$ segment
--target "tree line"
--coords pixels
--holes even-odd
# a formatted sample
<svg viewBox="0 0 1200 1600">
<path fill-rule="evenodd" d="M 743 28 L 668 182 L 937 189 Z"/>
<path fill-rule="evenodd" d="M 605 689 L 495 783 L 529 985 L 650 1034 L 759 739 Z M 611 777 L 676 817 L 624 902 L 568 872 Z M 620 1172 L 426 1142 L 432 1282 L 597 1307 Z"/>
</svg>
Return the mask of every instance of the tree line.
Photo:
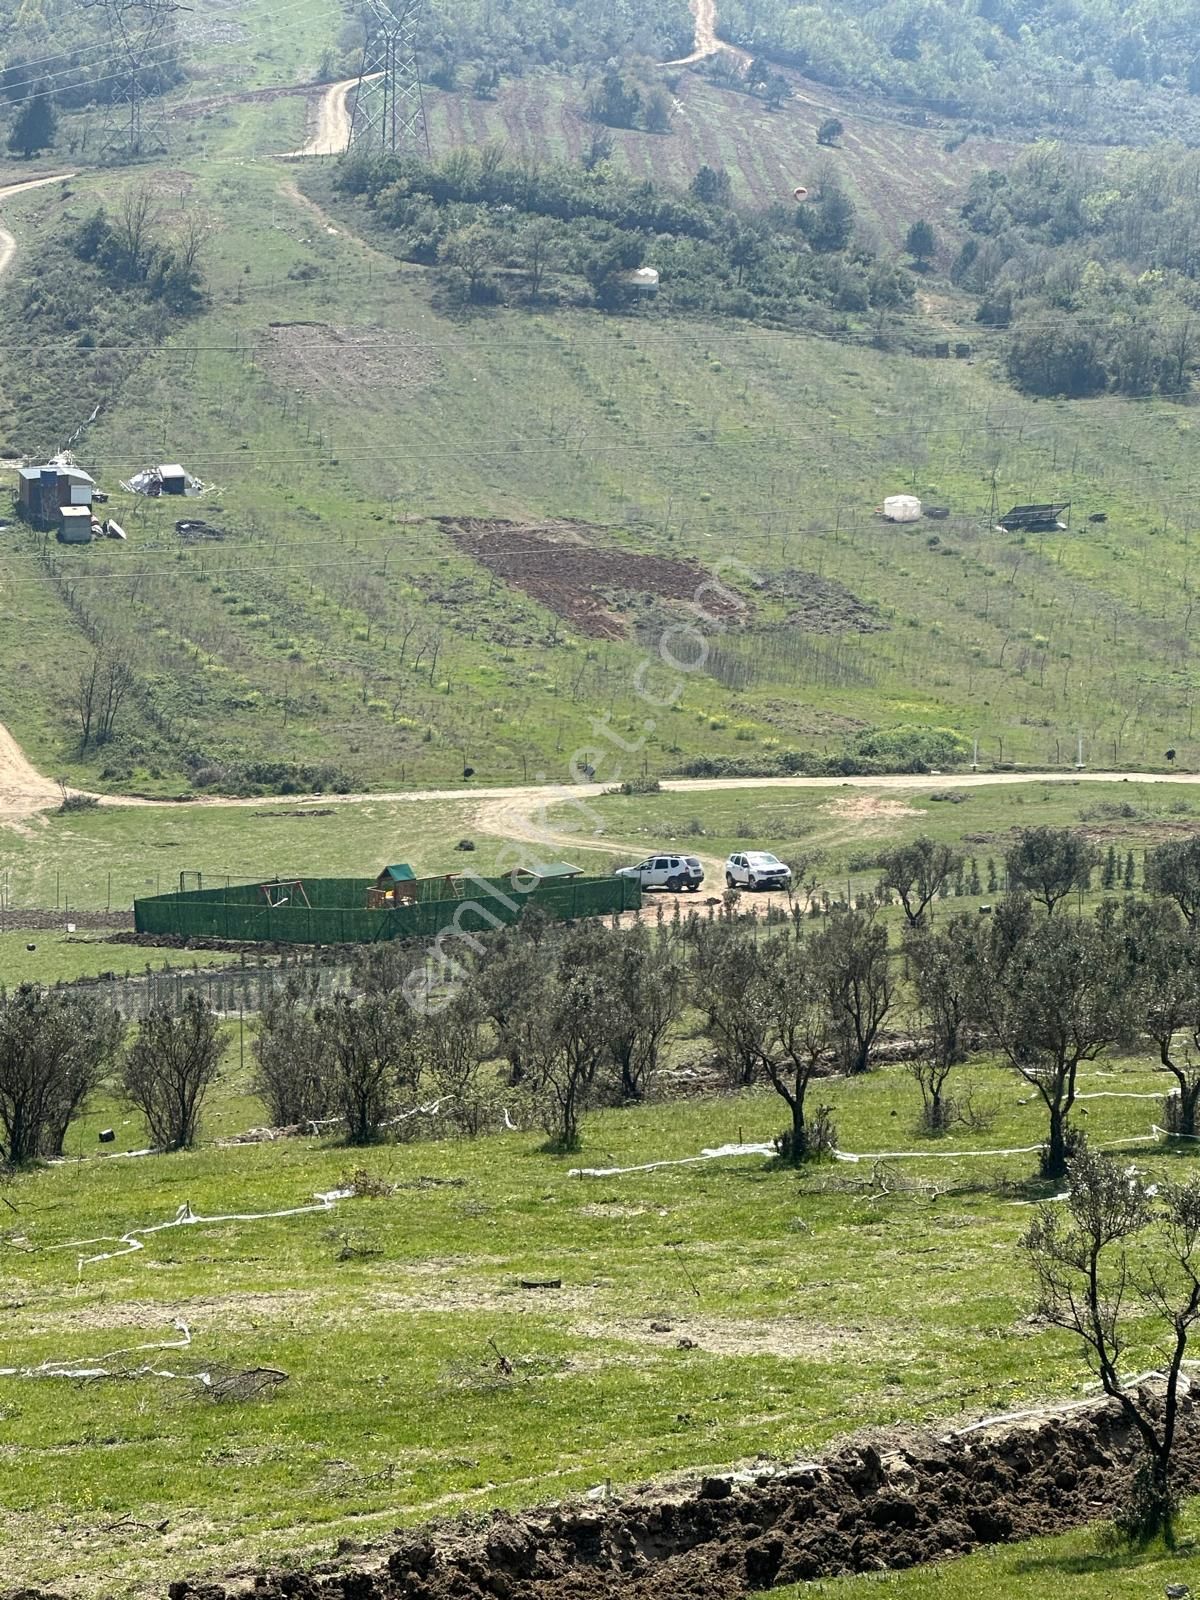
<svg viewBox="0 0 1200 1600">
<path fill-rule="evenodd" d="M 401 258 L 436 268 L 445 297 L 458 304 L 593 305 L 610 312 L 653 304 L 660 313 L 722 315 L 800 324 L 874 312 L 877 317 L 909 307 L 913 294 L 909 276 L 898 264 L 877 255 L 856 231 L 854 205 L 831 171 L 823 174 L 806 204 L 782 203 L 754 213 L 731 205 L 728 175 L 720 169 L 702 166 L 687 190 L 626 176 L 606 159 L 612 147 L 601 138 L 580 164 L 516 162 L 500 145 L 455 150 L 438 162 L 350 154 L 341 162 L 334 182 L 341 193 L 362 200 Z M 659 289 L 651 302 L 632 279 L 633 271 L 648 264 L 659 273 Z"/>
<path fill-rule="evenodd" d="M 1108 157 L 1043 141 L 1030 148 L 1006 171 L 984 171 L 973 178 L 962 212 L 970 232 L 951 270 L 956 284 L 979 297 L 977 321 L 1008 330 L 1006 358 L 1010 379 L 1020 388 L 1035 394 L 1085 396 L 1111 391 L 1131 395 L 1164 394 L 1181 398 L 1190 391 L 1200 344 L 1200 161 L 1195 152 L 1172 146 Z"/>
<path fill-rule="evenodd" d="M 837 1137 L 824 1108 L 810 1116 L 808 1091 L 824 1078 L 862 1074 L 877 1065 L 886 1024 L 901 1025 L 901 1047 L 921 1096 L 924 1131 L 942 1134 L 963 1117 L 971 1098 L 953 1087 L 972 1057 L 997 1055 L 1031 1088 L 1045 1111 L 1042 1176 L 1058 1180 L 1083 1139 L 1072 1119 L 1081 1065 L 1115 1048 L 1148 1044 L 1175 1082 L 1162 1111 L 1165 1131 L 1191 1139 L 1200 1129 L 1200 839 L 1167 842 L 1146 854 L 1145 897 L 1106 898 L 1089 914 L 1064 909 L 1090 880 L 1098 855 L 1079 832 L 1036 827 L 1019 833 L 1005 856 L 1008 890 L 988 916 L 958 914 L 934 925 L 939 896 L 963 865 L 957 849 L 923 837 L 885 853 L 877 895 L 826 914 L 797 894 L 786 932 L 740 914 L 734 892 L 718 910 L 626 929 L 599 923 L 555 924 L 536 908 L 480 946 L 438 1011 L 428 1014 L 408 1003 L 408 984 L 427 958 L 420 945 L 379 945 L 358 953 L 352 983 L 328 999 L 295 977 L 267 1000 L 253 1046 L 255 1087 L 274 1126 L 337 1127 L 349 1144 L 374 1144 L 405 1124 L 418 1097 L 437 1102 L 446 1123 L 471 1136 L 509 1122 L 510 1109 L 541 1123 L 556 1149 L 575 1149 L 589 1109 L 633 1103 L 659 1091 L 671 1044 L 687 1025 L 698 1026 L 721 1076 L 732 1088 L 769 1085 L 788 1108 L 779 1155 L 796 1164 L 830 1151 Z M 0 1124 L 3 1156 L 11 1165 L 61 1155 L 68 1127 L 107 1076 L 145 1117 L 156 1147 L 175 1150 L 192 1144 L 221 1053 L 217 1018 L 195 994 L 178 1011 L 157 1007 L 126 1041 L 117 1013 L 85 994 L 26 986 L 0 999 Z M 894 895 L 904 914 L 902 938 L 894 940 L 878 906 Z"/>
<path fill-rule="evenodd" d="M 719 9 L 723 36 L 830 85 L 852 87 L 944 114 L 974 118 L 985 126 L 1057 124 L 1088 129 L 1106 143 L 1154 132 L 1160 139 L 1173 128 L 1181 135 L 1197 127 L 1196 97 L 1200 92 L 1200 52 L 1196 49 L 1200 14 L 1194 1 L 1137 10 L 1105 0 L 1050 10 L 1033 0 L 983 0 L 970 8 L 933 0 L 917 9 L 901 0 L 842 0 L 820 8 L 790 0 L 724 0 Z"/>
</svg>

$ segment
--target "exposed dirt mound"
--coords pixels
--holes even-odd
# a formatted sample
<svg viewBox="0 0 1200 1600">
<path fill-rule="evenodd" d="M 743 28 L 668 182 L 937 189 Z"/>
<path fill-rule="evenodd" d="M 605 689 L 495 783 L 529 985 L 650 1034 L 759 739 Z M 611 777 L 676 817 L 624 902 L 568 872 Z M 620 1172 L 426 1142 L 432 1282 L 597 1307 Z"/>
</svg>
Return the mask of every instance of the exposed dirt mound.
<svg viewBox="0 0 1200 1600">
<path fill-rule="evenodd" d="M 256 1600 L 559 1600 L 689 1600 L 727 1600 L 777 1585 L 845 1573 L 906 1567 L 1094 1520 L 1112 1512 L 1126 1483 L 1137 1446 L 1113 1405 L 1027 1427 L 946 1439 L 911 1433 L 883 1435 L 824 1460 L 745 1478 L 709 1477 L 674 1495 L 652 1485 L 622 1501 L 565 1504 L 536 1514 L 493 1513 L 489 1523 L 466 1519 L 407 1532 L 386 1556 L 360 1560 L 358 1568 L 255 1578 Z M 1180 1444 L 1180 1483 L 1200 1485 L 1200 1430 L 1190 1409 Z M 170 1600 L 236 1600 L 246 1588 L 180 1583 L 170 1586 Z"/>
<path fill-rule="evenodd" d="M 535 524 L 441 516 L 438 520 L 465 552 L 492 574 L 522 591 L 585 634 L 600 638 L 625 638 L 640 596 L 682 603 L 695 602 L 711 618 L 729 621 L 744 619 L 746 603 L 727 597 L 723 587 L 698 562 L 647 555 L 597 543 L 599 529 L 562 520 Z"/>
<path fill-rule="evenodd" d="M 869 633 L 886 630 L 887 625 L 879 616 L 875 608 L 863 601 L 837 580 L 799 569 L 788 569 L 769 578 L 764 586 L 768 593 L 793 601 L 793 608 L 781 625 L 814 634 Z"/>
<path fill-rule="evenodd" d="M 338 326 L 315 322 L 271 323 L 258 343 L 257 361 L 274 380 L 308 394 L 344 389 L 348 382 L 358 383 L 369 389 L 390 391 L 419 390 L 434 380 L 440 371 L 439 359 L 431 347 L 407 332 L 368 326 Z"/>
</svg>

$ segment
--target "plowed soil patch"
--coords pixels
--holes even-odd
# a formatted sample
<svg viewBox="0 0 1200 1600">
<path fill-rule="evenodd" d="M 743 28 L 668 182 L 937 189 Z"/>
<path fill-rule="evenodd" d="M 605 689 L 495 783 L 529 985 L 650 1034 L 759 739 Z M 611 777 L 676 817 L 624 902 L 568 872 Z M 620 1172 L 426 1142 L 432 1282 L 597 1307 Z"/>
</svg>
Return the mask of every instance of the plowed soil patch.
<svg viewBox="0 0 1200 1600">
<path fill-rule="evenodd" d="M 701 608 L 706 620 L 704 626 L 744 619 L 746 607 L 697 562 L 642 554 L 599 543 L 599 530 L 581 524 L 561 521 L 532 524 L 442 516 L 438 520 L 464 552 L 498 578 L 519 589 L 585 634 L 596 638 L 624 639 L 640 607 L 657 600 Z"/>
<path fill-rule="evenodd" d="M 622 1499 L 568 1502 L 529 1513 L 494 1513 L 402 1532 L 393 1544 L 314 1572 L 257 1577 L 252 1593 L 260 1600 L 613 1600 L 731 1600 L 781 1584 L 939 1561 L 985 1545 L 1051 1533 L 1110 1515 L 1125 1492 L 1140 1446 L 1112 1404 L 1036 1423 L 942 1439 L 905 1430 L 875 1436 L 817 1462 L 682 1483 L 649 1485 Z M 1189 1401 L 1177 1455 L 1179 1488 L 1200 1484 L 1200 1430 Z M 236 1600 L 247 1586 L 172 1584 L 171 1600 Z"/>
</svg>

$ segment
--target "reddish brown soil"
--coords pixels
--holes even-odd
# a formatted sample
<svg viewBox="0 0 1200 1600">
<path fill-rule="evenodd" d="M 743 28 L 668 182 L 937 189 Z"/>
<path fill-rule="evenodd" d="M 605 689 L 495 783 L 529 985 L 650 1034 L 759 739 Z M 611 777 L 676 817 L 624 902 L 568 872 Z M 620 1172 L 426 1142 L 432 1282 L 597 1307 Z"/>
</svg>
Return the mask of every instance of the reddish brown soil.
<svg viewBox="0 0 1200 1600">
<path fill-rule="evenodd" d="M 389 1551 L 362 1552 L 352 1566 L 329 1564 L 308 1574 L 259 1575 L 249 1584 L 171 1584 L 170 1600 L 314 1600 L 613 1600 L 730 1600 L 778 1585 L 846 1573 L 903 1568 L 965 1553 L 977 1547 L 1053 1532 L 1112 1514 L 1125 1488 L 1137 1446 L 1113 1405 L 1035 1425 L 941 1440 L 929 1435 L 882 1435 L 826 1459 L 741 1482 L 714 1476 L 673 1495 L 652 1484 L 620 1501 L 568 1503 L 529 1514 L 500 1513 L 405 1531 Z M 1190 1411 L 1179 1446 L 1179 1483 L 1184 1488 L 1200 1485 L 1200 1428 Z"/>
<path fill-rule="evenodd" d="M 522 591 L 588 636 L 612 639 L 625 638 L 630 630 L 625 616 L 635 613 L 638 596 L 701 606 L 711 628 L 713 618 L 726 623 L 744 619 L 746 606 L 727 593 L 698 562 L 647 555 L 597 543 L 599 530 L 568 521 L 532 524 L 442 516 L 438 520 L 462 550 L 492 574 Z"/>
</svg>

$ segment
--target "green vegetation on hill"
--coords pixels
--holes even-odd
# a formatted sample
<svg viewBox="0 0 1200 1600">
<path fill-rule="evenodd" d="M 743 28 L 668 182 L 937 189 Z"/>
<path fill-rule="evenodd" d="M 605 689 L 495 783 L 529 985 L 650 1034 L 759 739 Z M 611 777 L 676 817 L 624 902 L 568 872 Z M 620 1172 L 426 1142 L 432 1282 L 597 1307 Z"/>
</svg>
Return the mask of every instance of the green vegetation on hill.
<svg viewBox="0 0 1200 1600">
<path fill-rule="evenodd" d="M 1180 398 L 1188 393 L 1200 348 L 1200 256 L 1195 243 L 1200 217 L 1200 158 L 1177 147 L 1101 158 L 1054 144 L 1037 144 L 1004 171 L 981 173 L 973 180 L 962 212 L 972 232 L 956 260 L 952 276 L 959 285 L 981 296 L 978 321 L 1009 328 L 1007 371 L 1022 388 L 1037 394 L 1092 395 L 1108 389 L 1135 396 L 1160 391 Z"/>
<path fill-rule="evenodd" d="M 479 151 L 458 149 L 435 166 L 414 161 L 347 159 L 334 180 L 339 194 L 365 197 L 375 223 L 392 232 L 388 242 L 404 260 L 441 266 L 445 291 L 454 304 L 488 305 L 506 299 L 540 307 L 590 303 L 606 311 L 629 309 L 644 296 L 629 276 L 647 264 L 661 275 L 652 306 L 678 316 L 737 316 L 779 323 L 838 326 L 829 313 L 876 313 L 876 327 L 888 326 L 888 313 L 912 302 L 911 278 L 854 238 L 854 204 L 829 176 L 806 205 L 776 206 L 764 213 L 736 212 L 721 196 L 729 187 L 725 173 L 702 167 L 688 192 L 629 178 L 605 164 L 594 170 L 563 164 L 539 167 L 513 162 L 498 145 Z"/>
<path fill-rule="evenodd" d="M 797 4 L 792 0 L 723 0 L 718 13 L 722 35 L 831 85 L 857 87 L 907 103 L 1002 125 L 1075 127 L 1113 142 L 1140 132 L 1194 137 L 1200 129 L 1200 57 L 1197 53 L 1198 12 L 1193 0 L 1133 7 L 1096 0 L 1056 8 L 1035 0 L 986 0 L 966 8 L 939 0 L 917 9 L 902 0 L 838 0 L 822 8 Z"/>
<path fill-rule="evenodd" d="M 445 87 L 454 82 L 457 73 L 470 64 L 497 68 L 506 75 L 519 76 L 538 65 L 600 65 L 614 58 L 633 56 L 658 61 L 684 56 L 691 50 L 693 22 L 685 0 L 654 0 L 650 6 L 635 0 L 589 0 L 589 4 L 570 4 L 560 0 L 504 0 L 489 5 L 482 0 L 457 0 L 433 9 L 429 45 L 434 62 L 433 79 Z"/>
</svg>

